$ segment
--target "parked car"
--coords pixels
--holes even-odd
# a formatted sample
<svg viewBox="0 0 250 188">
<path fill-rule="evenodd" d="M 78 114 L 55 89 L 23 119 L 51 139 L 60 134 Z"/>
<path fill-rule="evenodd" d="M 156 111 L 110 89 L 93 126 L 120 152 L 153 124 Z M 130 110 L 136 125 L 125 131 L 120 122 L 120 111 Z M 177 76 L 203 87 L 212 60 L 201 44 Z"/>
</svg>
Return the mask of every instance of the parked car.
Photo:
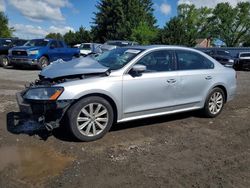
<svg viewBox="0 0 250 188">
<path fill-rule="evenodd" d="M 79 48 L 80 48 L 80 55 L 85 56 L 92 54 L 98 54 L 102 53 L 101 46 L 101 44 L 95 43 L 82 43 Z"/>
<path fill-rule="evenodd" d="M 0 38 L 0 65 L 4 67 L 4 68 L 8 68 L 10 66 L 10 62 L 8 56 L 8 50 L 12 48 L 13 47 L 17 46 L 21 46 L 25 44 L 27 41 L 28 40 L 24 40 L 16 38 Z"/>
<path fill-rule="evenodd" d="M 210 49 L 212 50 L 208 50 L 204 51 L 205 53 L 209 55 L 215 59 L 223 65 L 227 67 L 233 68 L 235 61 L 235 59 L 231 56 L 229 52 L 224 50 Z"/>
<path fill-rule="evenodd" d="M 57 61 L 55 60 L 61 59 L 65 61 L 69 61 L 70 60 L 74 57 L 79 57 L 81 51 L 77 48 L 68 48 L 66 44 L 63 41 L 51 39 L 33 39 L 24 44 L 24 46 L 19 47 L 15 47 L 9 50 L 9 58 L 11 63 L 15 66 L 35 66 L 39 68 L 40 69 L 42 69 L 50 64 L 50 62 Z"/>
<path fill-rule="evenodd" d="M 101 47 L 102 52 L 109 51 L 114 49 L 118 47 L 133 46 L 138 45 L 138 43 L 137 42 L 129 41 L 117 40 L 113 40 L 115 41 L 108 41 L 104 43 Z"/>
<path fill-rule="evenodd" d="M 238 59 L 234 66 L 236 70 L 250 70 L 250 52 L 240 52 L 238 56 Z"/>
<path fill-rule="evenodd" d="M 75 137 L 83 141 L 90 141 L 98 139 L 105 135 L 113 124 L 123 122 L 139 119 L 187 111 L 202 109 L 206 117 L 213 118 L 220 114 L 225 103 L 233 99 L 236 91 L 236 73 L 233 69 L 225 67 L 209 56 L 199 51 L 189 48 L 170 46 L 138 46 L 136 47 L 130 47 L 118 48 L 104 53 L 93 59 L 89 57 L 75 59 L 68 63 L 61 61 L 56 62 L 43 69 L 40 74 L 40 80 L 33 83 L 23 91 L 17 94 L 17 99 L 21 112 L 26 112 L 37 121 L 43 123 L 50 130 L 59 126 L 62 118 L 67 119 L 69 128 Z"/>
</svg>

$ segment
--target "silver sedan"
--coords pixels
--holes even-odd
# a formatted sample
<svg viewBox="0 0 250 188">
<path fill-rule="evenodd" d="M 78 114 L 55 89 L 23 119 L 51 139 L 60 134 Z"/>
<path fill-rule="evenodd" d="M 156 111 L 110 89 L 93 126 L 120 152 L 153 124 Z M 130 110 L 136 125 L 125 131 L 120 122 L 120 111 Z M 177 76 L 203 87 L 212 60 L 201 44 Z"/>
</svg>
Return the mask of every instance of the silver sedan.
<svg viewBox="0 0 250 188">
<path fill-rule="evenodd" d="M 175 46 L 134 46 L 114 49 L 94 58 L 90 57 L 75 59 L 70 62 L 58 61 L 53 63 L 44 69 L 40 74 L 40 80 L 33 84 L 27 89 L 18 95 L 18 102 L 21 110 L 36 116 L 38 120 L 42 121 L 46 127 L 50 130 L 59 126 L 62 121 L 67 120 L 67 125 L 75 137 L 83 141 L 90 141 L 98 139 L 104 136 L 109 130 L 114 123 L 124 122 L 139 119 L 194 110 L 202 110 L 205 116 L 212 118 L 220 114 L 225 103 L 233 99 L 236 91 L 236 73 L 233 69 L 224 67 L 214 59 L 203 53 L 193 49 Z"/>
</svg>

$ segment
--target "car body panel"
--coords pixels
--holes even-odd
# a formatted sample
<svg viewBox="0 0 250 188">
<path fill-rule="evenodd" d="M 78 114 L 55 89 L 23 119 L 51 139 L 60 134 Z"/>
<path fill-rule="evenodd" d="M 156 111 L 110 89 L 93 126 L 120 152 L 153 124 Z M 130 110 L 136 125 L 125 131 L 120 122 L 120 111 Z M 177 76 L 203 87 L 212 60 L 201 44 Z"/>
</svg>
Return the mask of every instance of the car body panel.
<svg viewBox="0 0 250 188">
<path fill-rule="evenodd" d="M 63 60 L 58 60 L 52 63 L 41 71 L 40 75 L 46 78 L 54 79 L 55 78 L 66 76 L 79 75 L 95 73 L 105 73 L 108 69 L 108 68 L 103 66 L 97 62 L 93 59 L 89 57 L 80 57 L 69 62 L 61 61 Z"/>
</svg>

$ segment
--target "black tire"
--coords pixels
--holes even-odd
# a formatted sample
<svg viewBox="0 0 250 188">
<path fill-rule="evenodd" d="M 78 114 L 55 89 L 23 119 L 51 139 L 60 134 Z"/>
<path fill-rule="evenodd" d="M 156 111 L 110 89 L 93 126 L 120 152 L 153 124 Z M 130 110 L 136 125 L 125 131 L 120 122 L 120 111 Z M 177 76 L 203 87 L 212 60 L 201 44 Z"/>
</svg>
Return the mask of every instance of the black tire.
<svg viewBox="0 0 250 188">
<path fill-rule="evenodd" d="M 38 60 L 38 68 L 41 70 L 45 67 L 49 65 L 49 61 L 47 57 L 43 56 Z"/>
<path fill-rule="evenodd" d="M 113 123 L 114 119 L 114 114 L 113 109 L 109 102 L 103 98 L 95 96 L 91 96 L 91 97 L 84 98 L 79 101 L 72 106 L 71 106 L 66 115 L 67 115 L 68 125 L 71 132 L 78 140 L 87 142 L 96 140 L 102 138 L 110 129 Z M 96 135 L 90 135 L 92 136 L 85 135 L 89 126 L 90 126 L 89 133 L 90 131 L 94 132 L 94 125 L 96 131 L 98 127 L 97 124 L 95 124 L 91 126 L 89 122 L 84 129 L 80 130 L 79 129 L 81 128 L 77 128 L 80 126 L 78 120 L 79 115 L 82 113 L 83 108 L 87 108 L 90 104 L 98 105 L 98 104 L 102 105 L 107 112 L 107 121 L 104 129 L 100 130 L 101 132 Z M 92 121 L 94 121 L 93 118 Z"/>
<path fill-rule="evenodd" d="M 5 69 L 10 68 L 11 65 L 10 64 L 9 58 L 6 56 L 1 56 L 1 66 L 2 64 L 3 68 L 7 68 Z"/>
<path fill-rule="evenodd" d="M 205 117 L 212 118 L 214 118 L 220 114 L 223 109 L 225 101 L 225 94 L 223 90 L 217 87 L 213 89 L 209 94 L 207 98 L 203 109 L 203 114 L 204 112 Z M 219 95 L 218 96 L 222 95 L 221 96 L 221 101 L 220 99 L 221 103 L 220 108 L 217 105 L 216 109 L 218 107 L 219 109 L 217 112 L 215 112 L 216 110 L 213 112 L 211 111 L 214 111 L 210 109 L 210 103 L 209 105 L 210 101 L 212 104 L 212 99 L 213 95 L 216 95 L 216 93 L 221 94 Z M 213 104 L 215 105 L 217 104 Z M 213 108 L 212 106 L 211 108 Z"/>
</svg>

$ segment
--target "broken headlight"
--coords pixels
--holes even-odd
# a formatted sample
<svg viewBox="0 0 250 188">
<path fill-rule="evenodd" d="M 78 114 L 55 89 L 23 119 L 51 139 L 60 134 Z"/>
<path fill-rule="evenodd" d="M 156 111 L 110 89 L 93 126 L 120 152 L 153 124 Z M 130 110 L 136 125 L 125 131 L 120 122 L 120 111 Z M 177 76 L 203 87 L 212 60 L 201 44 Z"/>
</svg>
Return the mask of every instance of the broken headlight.
<svg viewBox="0 0 250 188">
<path fill-rule="evenodd" d="M 48 87 L 42 88 L 44 87 L 40 87 L 38 88 L 31 88 L 25 93 L 23 97 L 26 99 L 35 100 L 50 100 L 52 101 L 57 100 L 62 93 L 64 89 L 63 87 Z"/>
</svg>

